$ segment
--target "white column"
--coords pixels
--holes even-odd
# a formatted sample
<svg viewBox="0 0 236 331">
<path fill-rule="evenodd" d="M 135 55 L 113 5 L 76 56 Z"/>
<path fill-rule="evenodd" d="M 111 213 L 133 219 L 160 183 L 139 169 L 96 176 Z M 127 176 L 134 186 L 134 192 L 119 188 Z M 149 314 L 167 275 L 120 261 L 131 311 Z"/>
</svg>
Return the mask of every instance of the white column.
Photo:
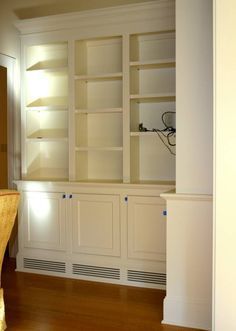
<svg viewBox="0 0 236 331">
<path fill-rule="evenodd" d="M 176 0 L 176 95 L 177 147 L 176 152 L 177 156 L 176 161 L 176 193 L 201 194 L 212 194 L 213 144 L 213 94 L 212 90 L 213 80 L 213 66 L 212 15 L 212 0 Z"/>
<path fill-rule="evenodd" d="M 176 0 L 176 61 L 177 89 L 176 93 L 177 135 L 176 178 L 176 193 L 162 196 L 167 200 L 167 295 L 164 302 L 164 316 L 163 323 L 211 330 L 212 308 L 211 302 L 212 296 L 212 195 L 213 161 L 213 73 L 212 0 Z"/>
</svg>

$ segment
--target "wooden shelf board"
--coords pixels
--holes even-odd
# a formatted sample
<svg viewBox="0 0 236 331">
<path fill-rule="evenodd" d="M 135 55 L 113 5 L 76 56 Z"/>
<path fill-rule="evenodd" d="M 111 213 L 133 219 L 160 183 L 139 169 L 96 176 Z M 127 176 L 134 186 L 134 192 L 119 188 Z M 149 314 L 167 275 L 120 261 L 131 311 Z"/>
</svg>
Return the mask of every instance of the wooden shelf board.
<svg viewBox="0 0 236 331">
<path fill-rule="evenodd" d="M 167 181 L 159 180 L 133 180 L 132 182 L 132 179 L 130 183 L 132 184 L 149 185 L 175 185 L 175 181 L 171 181 L 165 180 Z"/>
<path fill-rule="evenodd" d="M 91 183 L 108 184 L 122 184 L 123 182 L 123 180 L 121 179 L 94 179 L 88 178 L 90 179 L 83 179 L 85 180 L 77 179 L 79 180 L 75 182 L 82 183 Z"/>
<path fill-rule="evenodd" d="M 101 109 L 97 108 L 99 109 L 75 109 L 75 113 L 82 114 L 90 114 L 107 113 L 121 113 L 123 110 L 123 108 L 99 108 Z"/>
<path fill-rule="evenodd" d="M 78 152 L 91 151 L 103 151 L 108 152 L 119 151 L 119 152 L 123 151 L 123 147 L 108 147 L 102 146 L 104 147 L 77 147 L 74 149 Z"/>
<path fill-rule="evenodd" d="M 28 176 L 24 176 L 23 179 L 26 180 L 40 181 L 41 183 L 41 181 L 50 182 L 68 182 L 69 178 L 67 177 L 58 177 L 54 178 L 45 176 L 39 177 L 41 176 L 31 175 L 26 175 Z"/>
<path fill-rule="evenodd" d="M 26 138 L 26 141 L 29 142 L 33 142 L 37 143 L 42 142 L 67 142 L 68 140 L 68 138 L 67 137 L 59 138 L 52 138 L 37 136 L 39 137 L 30 138 Z"/>
<path fill-rule="evenodd" d="M 153 136 L 158 134 L 156 132 L 152 132 L 148 131 L 144 132 L 140 131 L 140 132 L 138 131 L 136 132 L 130 132 L 130 136 L 132 137 L 147 136 Z"/>
<path fill-rule="evenodd" d="M 134 61 L 130 62 L 130 66 L 132 67 L 136 67 L 139 69 L 145 69 L 160 68 L 171 67 L 175 67 L 175 60 L 174 58 L 170 58 L 168 59 L 164 59 L 145 61 Z"/>
<path fill-rule="evenodd" d="M 68 65 L 66 60 L 55 60 L 51 61 L 41 61 L 36 63 L 30 67 L 26 69 L 27 72 L 36 71 L 53 71 L 51 72 L 58 71 L 64 71 L 68 70 Z"/>
<path fill-rule="evenodd" d="M 154 102 L 154 101 L 158 102 L 162 102 L 175 101 L 175 97 L 176 98 L 174 93 L 154 93 L 152 94 L 134 94 L 130 95 L 130 99 L 132 100 L 136 100 L 139 102 Z"/>
<path fill-rule="evenodd" d="M 45 129 L 43 130 L 39 130 L 35 132 L 26 138 L 31 139 L 66 139 L 68 138 L 68 134 L 67 130 L 59 129 Z"/>
<path fill-rule="evenodd" d="M 123 75 L 122 72 L 118 72 L 114 73 L 101 74 L 87 75 L 75 75 L 75 80 L 91 81 L 96 80 L 103 80 L 118 79 L 122 78 Z"/>
<path fill-rule="evenodd" d="M 37 99 L 30 103 L 26 105 L 27 109 L 30 110 L 67 110 L 68 108 L 67 102 L 67 98 L 63 97 L 48 97 L 44 98 L 41 98 Z"/>
</svg>

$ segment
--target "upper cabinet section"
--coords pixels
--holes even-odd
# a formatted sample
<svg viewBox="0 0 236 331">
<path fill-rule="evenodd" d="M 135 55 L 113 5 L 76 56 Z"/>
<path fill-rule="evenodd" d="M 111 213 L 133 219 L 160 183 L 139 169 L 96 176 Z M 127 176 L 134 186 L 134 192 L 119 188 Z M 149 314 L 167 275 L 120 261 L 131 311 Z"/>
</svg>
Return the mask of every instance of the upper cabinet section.
<svg viewBox="0 0 236 331">
<path fill-rule="evenodd" d="M 148 2 L 34 19 L 18 22 L 17 27 L 21 30 L 22 50 L 22 175 L 23 179 L 95 182 L 144 183 L 156 184 L 175 180 L 175 4 L 175 0 L 156 0 Z"/>
</svg>

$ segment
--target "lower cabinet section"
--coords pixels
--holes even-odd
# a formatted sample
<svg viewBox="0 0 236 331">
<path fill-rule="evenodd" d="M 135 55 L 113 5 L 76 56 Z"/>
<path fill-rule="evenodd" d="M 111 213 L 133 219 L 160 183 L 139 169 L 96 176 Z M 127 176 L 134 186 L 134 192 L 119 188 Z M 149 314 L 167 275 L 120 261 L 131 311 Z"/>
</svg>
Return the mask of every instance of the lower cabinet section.
<svg viewBox="0 0 236 331">
<path fill-rule="evenodd" d="M 160 193 L 169 190 L 170 186 L 161 186 L 150 189 L 128 185 L 106 186 L 102 185 L 88 186 L 80 184 L 74 185 L 54 183 L 44 183 L 32 190 L 32 182 L 19 181 L 18 188 L 21 192 L 22 200 L 19 215 L 19 251 L 17 257 L 17 270 L 52 275 L 67 277 L 146 287 L 165 288 L 166 278 L 165 248 L 166 242 L 166 222 L 163 213 L 165 202 L 160 197 Z"/>
</svg>

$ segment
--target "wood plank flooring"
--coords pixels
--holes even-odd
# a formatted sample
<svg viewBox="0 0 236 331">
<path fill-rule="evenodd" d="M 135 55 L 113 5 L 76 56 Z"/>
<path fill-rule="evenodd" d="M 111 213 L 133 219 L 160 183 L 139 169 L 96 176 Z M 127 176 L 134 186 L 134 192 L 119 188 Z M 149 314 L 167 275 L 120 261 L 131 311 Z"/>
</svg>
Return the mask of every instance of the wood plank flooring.
<svg viewBox="0 0 236 331">
<path fill-rule="evenodd" d="M 7 331 L 102 331 L 196 331 L 192 329 L 180 327 L 161 325 L 163 300 L 165 296 L 165 292 L 160 290 L 146 289 L 91 282 L 23 273 L 14 272 L 15 265 L 15 261 L 11 259 L 6 259 L 4 263 L 2 277 L 2 285 L 4 292 L 6 311 L 6 317 L 8 326 Z"/>
</svg>

